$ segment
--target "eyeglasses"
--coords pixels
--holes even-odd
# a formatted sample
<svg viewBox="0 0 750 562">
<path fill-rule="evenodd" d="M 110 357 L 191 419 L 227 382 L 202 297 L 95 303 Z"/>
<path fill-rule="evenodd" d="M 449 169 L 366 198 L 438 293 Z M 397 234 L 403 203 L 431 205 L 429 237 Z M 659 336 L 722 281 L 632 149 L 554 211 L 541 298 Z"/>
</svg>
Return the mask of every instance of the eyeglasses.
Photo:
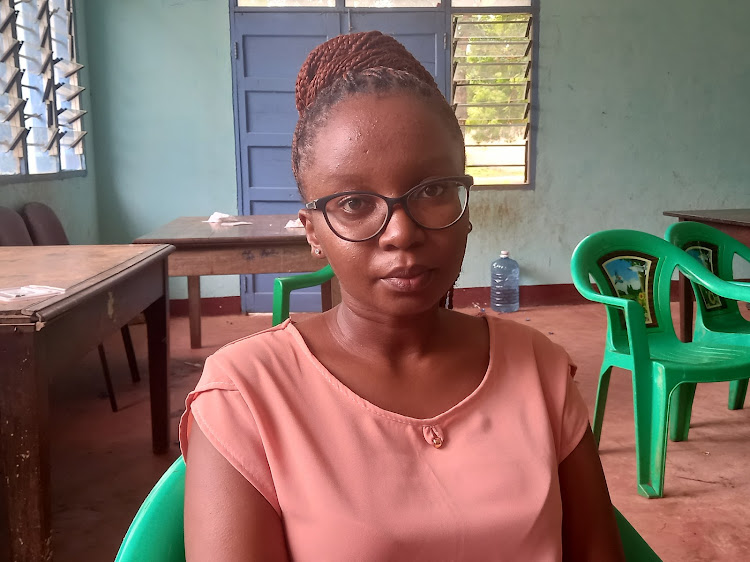
<svg viewBox="0 0 750 562">
<path fill-rule="evenodd" d="M 463 215 L 467 207 L 469 190 L 473 183 L 473 178 L 468 175 L 430 179 L 422 182 L 399 197 L 389 197 L 366 191 L 356 191 L 337 193 L 314 200 L 305 204 L 305 209 L 321 211 L 328 225 L 335 234 L 345 240 L 353 242 L 365 241 L 380 235 L 386 227 L 392 216 L 396 205 L 400 205 L 411 220 L 424 229 L 437 230 L 448 228 L 457 222 Z"/>
</svg>

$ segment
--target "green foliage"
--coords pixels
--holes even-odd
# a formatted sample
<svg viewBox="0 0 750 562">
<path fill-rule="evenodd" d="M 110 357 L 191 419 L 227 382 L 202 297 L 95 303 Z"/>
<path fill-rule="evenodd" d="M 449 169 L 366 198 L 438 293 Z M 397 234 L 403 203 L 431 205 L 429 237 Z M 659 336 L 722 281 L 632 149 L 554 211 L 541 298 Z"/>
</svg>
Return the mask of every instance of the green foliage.
<svg viewBox="0 0 750 562">
<path fill-rule="evenodd" d="M 528 56 L 528 14 L 483 14 L 483 15 L 458 16 L 456 30 L 456 54 L 462 65 L 463 79 L 470 87 L 456 86 L 455 103 L 467 104 L 465 116 L 467 143 L 500 144 L 523 142 L 525 106 L 508 104 L 515 102 L 524 102 Z M 487 127 L 475 128 L 471 125 L 496 125 L 517 123 L 521 127 Z"/>
</svg>

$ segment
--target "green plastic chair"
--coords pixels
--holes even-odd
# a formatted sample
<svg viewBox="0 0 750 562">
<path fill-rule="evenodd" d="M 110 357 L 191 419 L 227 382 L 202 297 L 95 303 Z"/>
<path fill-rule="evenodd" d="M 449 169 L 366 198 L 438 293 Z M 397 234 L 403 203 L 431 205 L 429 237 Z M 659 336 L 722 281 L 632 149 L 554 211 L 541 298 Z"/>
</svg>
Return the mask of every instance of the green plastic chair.
<svg viewBox="0 0 750 562">
<path fill-rule="evenodd" d="M 114 562 L 185 562 L 184 533 L 184 515 L 183 506 L 185 483 L 185 463 L 181 455 L 163 475 L 148 495 L 138 511 L 125 536 Z"/>
<path fill-rule="evenodd" d="M 183 458 L 179 457 L 156 484 L 140 508 L 127 532 L 114 562 L 185 562 L 184 535 L 183 529 L 184 521 L 183 505 L 185 478 L 185 464 Z M 626 556 L 626 560 L 636 562 L 657 562 L 661 560 L 621 513 L 615 507 L 615 516 Z"/>
<path fill-rule="evenodd" d="M 676 337 L 670 311 L 670 281 L 676 267 L 692 281 L 726 298 L 744 300 L 750 298 L 750 285 L 724 281 L 706 269 L 694 258 L 661 238 L 645 233 L 628 230 L 608 230 L 589 235 L 574 250 L 571 262 L 572 277 L 577 290 L 587 299 L 607 306 L 608 329 L 595 406 L 593 430 L 598 444 L 600 437 L 611 371 L 614 366 L 631 371 L 633 383 L 637 486 L 640 494 L 650 498 L 662 497 L 663 493 L 670 400 L 679 406 L 672 408 L 671 431 L 674 440 L 686 439 L 689 426 L 690 413 L 688 401 L 679 399 L 680 385 L 688 383 L 728 381 L 745 379 L 750 371 L 750 348 L 699 342 L 683 343 Z M 591 277 L 600 292 L 592 290 Z"/>
<path fill-rule="evenodd" d="M 701 223 L 686 221 L 673 224 L 666 231 L 665 238 L 672 243 L 700 260 L 704 266 L 724 280 L 733 280 L 733 262 L 736 254 L 750 263 L 750 249 L 722 231 Z M 741 315 L 737 300 L 723 298 L 693 283 L 693 290 L 696 296 L 696 318 L 692 341 L 750 347 L 750 323 Z M 729 410 L 743 409 L 748 387 L 748 379 L 731 382 L 728 403 Z M 681 397 L 691 404 L 695 393 L 695 385 L 690 386 L 685 384 L 681 391 Z"/>
<path fill-rule="evenodd" d="M 330 265 L 326 266 L 315 272 L 286 277 L 277 277 L 274 282 L 274 286 L 272 312 L 272 325 L 278 325 L 289 317 L 289 311 L 290 293 L 294 290 L 316 286 L 331 280 L 335 276 Z"/>
</svg>

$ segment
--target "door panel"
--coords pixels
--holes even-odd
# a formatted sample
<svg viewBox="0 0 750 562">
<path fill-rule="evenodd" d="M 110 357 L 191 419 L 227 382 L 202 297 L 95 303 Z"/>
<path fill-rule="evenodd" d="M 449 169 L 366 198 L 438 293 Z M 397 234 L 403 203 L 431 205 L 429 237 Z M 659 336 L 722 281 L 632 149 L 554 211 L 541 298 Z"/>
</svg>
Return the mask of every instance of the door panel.
<svg viewBox="0 0 750 562">
<path fill-rule="evenodd" d="M 307 55 L 314 47 L 339 33 L 339 18 L 335 12 L 324 13 L 234 12 L 232 38 L 238 48 L 238 58 L 234 62 L 234 78 L 238 151 L 239 208 L 243 214 L 295 214 L 302 206 L 291 168 L 291 141 L 297 118 L 294 96 L 296 76 Z M 244 311 L 271 311 L 274 275 L 243 276 L 241 283 L 242 307 Z M 320 310 L 319 290 L 298 291 L 294 298 L 295 310 Z"/>
</svg>

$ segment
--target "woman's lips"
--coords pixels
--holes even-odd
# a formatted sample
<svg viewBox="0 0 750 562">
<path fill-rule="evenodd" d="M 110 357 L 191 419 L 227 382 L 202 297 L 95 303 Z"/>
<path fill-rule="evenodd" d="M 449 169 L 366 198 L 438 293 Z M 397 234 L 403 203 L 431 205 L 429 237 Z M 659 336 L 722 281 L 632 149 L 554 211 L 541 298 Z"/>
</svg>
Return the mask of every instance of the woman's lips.
<svg viewBox="0 0 750 562">
<path fill-rule="evenodd" d="M 403 268 L 395 269 L 385 275 L 382 280 L 393 289 L 400 292 L 410 292 L 420 290 L 428 285 L 432 277 L 432 270 L 427 268 L 414 266 L 409 268 Z"/>
</svg>

